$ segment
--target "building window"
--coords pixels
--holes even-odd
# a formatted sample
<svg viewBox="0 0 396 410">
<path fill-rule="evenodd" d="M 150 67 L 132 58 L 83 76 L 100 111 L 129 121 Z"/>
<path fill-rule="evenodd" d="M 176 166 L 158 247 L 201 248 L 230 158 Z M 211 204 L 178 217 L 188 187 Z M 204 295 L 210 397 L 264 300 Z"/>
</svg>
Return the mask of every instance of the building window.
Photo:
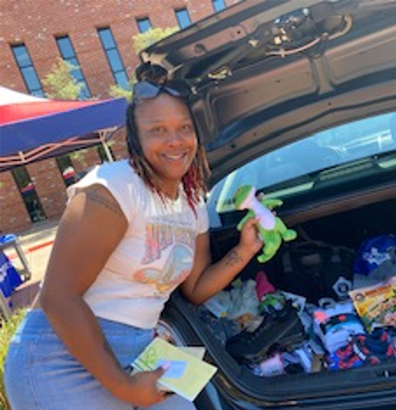
<svg viewBox="0 0 396 410">
<path fill-rule="evenodd" d="M 151 23 L 149 18 L 147 16 L 146 18 L 136 19 L 140 34 L 141 33 L 143 33 L 151 29 Z"/>
<path fill-rule="evenodd" d="M 102 45 L 105 51 L 113 75 L 115 80 L 116 84 L 125 89 L 129 89 L 130 88 L 128 80 L 121 57 L 118 50 L 113 36 L 110 28 L 103 28 L 98 30 L 98 33 L 101 40 Z"/>
<path fill-rule="evenodd" d="M 179 27 L 183 29 L 184 28 L 190 25 L 191 25 L 191 20 L 187 9 L 185 8 L 181 9 L 179 9 L 175 11 L 176 16 L 178 21 Z"/>
<path fill-rule="evenodd" d="M 38 96 L 44 96 L 44 93 L 41 84 L 26 47 L 23 43 L 18 45 L 11 46 L 12 51 L 25 83 L 28 90 L 30 94 Z"/>
<path fill-rule="evenodd" d="M 25 166 L 19 166 L 11 170 L 14 180 L 17 185 L 23 201 L 25 205 L 32 222 L 37 222 L 46 219 L 46 215 L 45 214 L 39 198 L 34 185 L 30 178 L 29 174 Z"/>
<path fill-rule="evenodd" d="M 224 0 L 212 0 L 213 7 L 215 12 L 218 12 L 224 9 L 225 8 L 225 4 Z"/>
<path fill-rule="evenodd" d="M 63 60 L 64 60 L 71 64 L 75 67 L 70 73 L 71 75 L 82 87 L 79 95 L 80 99 L 86 99 L 92 97 L 88 89 L 86 81 L 82 71 L 79 67 L 79 63 L 69 36 L 62 36 L 60 37 L 56 37 L 56 42 Z"/>
<path fill-rule="evenodd" d="M 76 182 L 76 173 L 69 155 L 66 154 L 55 158 L 56 162 L 61 173 L 63 179 L 66 186 L 67 187 L 71 185 Z"/>
</svg>

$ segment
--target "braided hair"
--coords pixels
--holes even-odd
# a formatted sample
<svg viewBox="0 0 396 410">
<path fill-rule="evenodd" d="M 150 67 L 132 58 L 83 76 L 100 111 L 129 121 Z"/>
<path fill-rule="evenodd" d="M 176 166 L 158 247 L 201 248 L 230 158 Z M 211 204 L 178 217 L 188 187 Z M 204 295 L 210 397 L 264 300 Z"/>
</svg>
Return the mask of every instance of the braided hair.
<svg viewBox="0 0 396 410">
<path fill-rule="evenodd" d="M 161 190 L 161 182 L 157 176 L 155 171 L 145 157 L 139 140 L 135 116 L 136 104 L 138 103 L 132 99 L 132 101 L 127 108 L 126 131 L 128 150 L 131 160 L 131 164 L 137 173 L 151 190 L 157 193 L 165 203 L 166 198 L 164 194 Z M 182 179 L 182 185 L 187 198 L 188 203 L 195 213 L 195 207 L 199 202 L 202 197 L 207 191 L 205 180 L 210 173 L 205 151 L 197 134 L 197 130 L 188 100 L 186 98 L 186 103 L 193 121 L 198 141 L 197 152 L 189 169 Z M 144 63 L 137 67 L 135 73 L 137 81 L 146 81 L 160 85 L 165 83 L 169 77 L 166 69 L 160 65 L 148 63 Z"/>
</svg>

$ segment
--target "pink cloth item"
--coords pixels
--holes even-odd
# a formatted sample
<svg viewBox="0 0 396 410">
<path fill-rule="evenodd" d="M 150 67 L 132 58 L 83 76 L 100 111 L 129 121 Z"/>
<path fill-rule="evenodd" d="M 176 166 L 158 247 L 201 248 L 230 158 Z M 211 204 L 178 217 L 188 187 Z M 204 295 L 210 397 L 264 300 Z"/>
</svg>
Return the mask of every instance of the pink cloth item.
<svg viewBox="0 0 396 410">
<path fill-rule="evenodd" d="M 261 272 L 258 272 L 255 279 L 256 281 L 256 285 L 255 287 L 257 296 L 259 301 L 261 301 L 262 297 L 267 294 L 275 292 L 276 290 L 273 285 L 269 282 L 267 277 L 265 273 L 263 271 L 259 271 Z"/>
</svg>

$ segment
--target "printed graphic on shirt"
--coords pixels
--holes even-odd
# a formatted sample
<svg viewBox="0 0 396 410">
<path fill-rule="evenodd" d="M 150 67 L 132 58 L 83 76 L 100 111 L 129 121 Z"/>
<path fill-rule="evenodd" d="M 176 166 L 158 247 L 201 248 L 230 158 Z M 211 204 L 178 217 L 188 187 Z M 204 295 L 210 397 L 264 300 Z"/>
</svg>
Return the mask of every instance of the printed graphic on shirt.
<svg viewBox="0 0 396 410">
<path fill-rule="evenodd" d="M 135 273 L 134 279 L 142 283 L 152 284 L 156 286 L 159 293 L 168 292 L 174 288 L 186 278 L 191 270 L 193 262 L 193 253 L 191 248 L 181 244 L 179 245 L 175 245 L 167 259 L 163 270 L 155 268 L 144 268 Z"/>
<path fill-rule="evenodd" d="M 142 268 L 134 274 L 134 279 L 139 282 L 155 285 L 159 293 L 167 293 L 172 290 L 186 278 L 191 270 L 193 262 L 193 250 L 195 247 L 195 233 L 190 223 L 183 226 L 181 220 L 175 220 L 174 216 L 165 220 L 162 216 L 161 222 L 156 221 L 147 225 L 146 234 L 145 253 L 142 261 L 142 265 L 147 265 L 164 257 L 164 251 L 171 249 L 171 251 L 164 262 L 163 268 L 152 267 Z"/>
<path fill-rule="evenodd" d="M 192 249 L 195 247 L 195 232 L 189 227 L 177 226 L 178 222 L 176 221 L 171 221 L 168 223 L 156 223 L 148 224 L 146 230 L 146 235 L 145 254 L 142 261 L 142 264 L 148 264 L 161 258 L 162 252 L 174 244 L 183 244 Z"/>
</svg>

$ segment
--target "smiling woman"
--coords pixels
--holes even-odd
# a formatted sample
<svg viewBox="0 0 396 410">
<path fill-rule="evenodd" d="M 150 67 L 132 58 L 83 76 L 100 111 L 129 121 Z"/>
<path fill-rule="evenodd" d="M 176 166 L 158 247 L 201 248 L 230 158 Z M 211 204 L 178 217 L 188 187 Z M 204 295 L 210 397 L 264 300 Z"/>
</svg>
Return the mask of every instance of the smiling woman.
<svg viewBox="0 0 396 410">
<path fill-rule="evenodd" d="M 262 244 L 256 233 L 255 219 L 248 220 L 241 232 L 239 243 L 215 265 L 211 263 L 206 205 L 204 198 L 207 169 L 204 151 L 197 136 L 188 101 L 188 87 L 167 81 L 166 71 L 160 67 L 145 64 L 138 70 L 134 98 L 127 111 L 127 131 L 130 159 L 103 164 L 95 168 L 68 189 L 70 200 L 59 225 L 38 303 L 28 314 L 11 341 L 5 366 L 5 386 L 13 410 L 70 410 L 95 410 L 99 408 L 110 410 L 130 410 L 132 406 L 156 409 L 188 410 L 195 409 L 195 405 L 175 394 L 169 397 L 157 386 L 157 380 L 167 371 L 158 363 L 157 370 L 130 375 L 130 366 L 153 338 L 160 315 L 172 292 L 178 287 L 192 303 L 200 304 L 227 286 L 247 264 Z M 25 380 L 25 388 L 21 391 L 18 384 L 21 379 Z M 54 372 L 61 376 L 53 377 Z"/>
</svg>

